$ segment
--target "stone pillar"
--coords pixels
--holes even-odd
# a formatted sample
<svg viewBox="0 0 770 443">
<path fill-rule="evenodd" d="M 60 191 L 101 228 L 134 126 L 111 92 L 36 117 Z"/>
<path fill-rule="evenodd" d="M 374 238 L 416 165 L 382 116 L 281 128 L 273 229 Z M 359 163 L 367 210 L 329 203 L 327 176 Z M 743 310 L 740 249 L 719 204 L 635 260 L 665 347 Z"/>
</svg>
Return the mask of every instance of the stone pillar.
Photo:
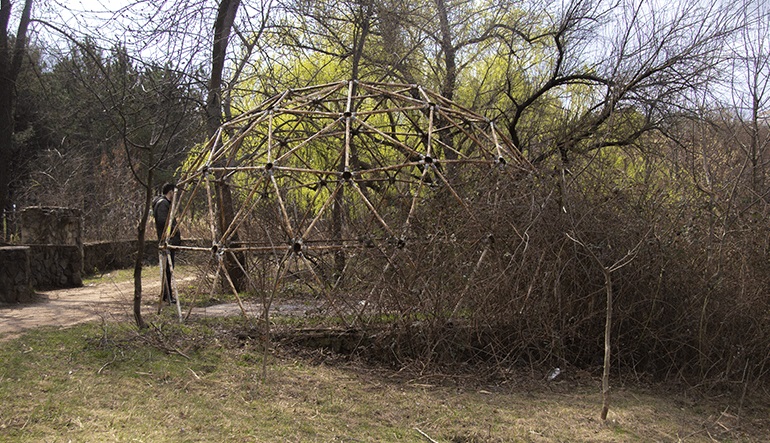
<svg viewBox="0 0 770 443">
<path fill-rule="evenodd" d="M 27 245 L 66 245 L 82 247 L 82 215 L 79 209 L 56 207 L 46 207 L 39 206 L 24 208 L 21 212 L 21 243 Z"/>
<path fill-rule="evenodd" d="M 82 223 L 81 211 L 77 209 L 56 207 L 29 207 L 21 210 L 21 240 L 24 245 L 30 246 L 29 262 L 30 266 L 30 281 L 35 289 L 50 288 L 77 287 L 82 285 L 83 262 Z"/>
<path fill-rule="evenodd" d="M 9 303 L 27 302 L 34 300 L 35 293 L 30 282 L 30 248 L 25 246 L 9 246 L 5 247 L 0 247 L 0 302 Z"/>
</svg>

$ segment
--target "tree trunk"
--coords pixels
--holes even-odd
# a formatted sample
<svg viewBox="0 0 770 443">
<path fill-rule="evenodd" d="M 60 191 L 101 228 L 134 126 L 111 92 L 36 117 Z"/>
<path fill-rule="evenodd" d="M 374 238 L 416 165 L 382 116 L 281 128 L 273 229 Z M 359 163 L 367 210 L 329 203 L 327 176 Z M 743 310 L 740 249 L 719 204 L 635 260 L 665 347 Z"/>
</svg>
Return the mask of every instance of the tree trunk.
<svg viewBox="0 0 770 443">
<path fill-rule="evenodd" d="M 151 203 L 153 196 L 153 173 L 151 167 L 147 174 L 147 178 L 145 198 L 145 202 L 141 220 L 137 227 L 137 240 L 138 242 L 136 259 L 134 265 L 134 291 L 133 308 L 134 318 L 139 329 L 148 328 L 142 317 L 141 313 L 142 291 L 142 267 L 145 249 L 146 229 Z M 153 159 L 150 152 L 150 160 Z M 152 164 L 151 160 L 148 164 Z"/>
<path fill-rule="evenodd" d="M 374 11 L 372 1 L 368 0 L 360 4 L 359 28 L 354 32 L 354 39 L 351 72 L 351 80 L 353 84 L 349 84 L 348 95 L 349 102 L 346 111 L 349 114 L 355 111 L 356 105 L 353 100 L 357 93 L 357 82 L 359 78 L 360 66 L 366 44 L 371 28 L 371 22 Z M 344 234 L 343 230 L 345 206 L 344 199 L 346 183 L 341 183 L 332 208 L 332 237 L 338 249 L 334 252 L 334 281 L 340 283 L 342 279 L 346 262 L 346 254 L 342 247 Z M 349 152 L 341 157 L 338 171 L 342 175 L 352 167 L 356 170 L 358 166 L 355 142 L 352 138 L 351 117 L 347 116 L 346 135 L 348 139 Z"/>
<path fill-rule="evenodd" d="M 232 194 L 229 185 L 223 181 L 217 181 L 217 196 L 219 200 L 219 214 L 218 221 L 221 234 L 226 232 L 233 221 L 235 212 L 233 202 Z M 247 267 L 244 252 L 236 252 L 233 254 L 225 254 L 224 259 L 224 263 L 226 271 L 230 277 L 237 291 L 243 291 L 247 287 L 248 281 L 244 272 Z M 231 233 L 229 239 L 224 239 L 226 247 L 237 247 L 240 241 L 237 230 Z"/>
<path fill-rule="evenodd" d="M 457 74 L 456 59 L 456 50 L 452 42 L 452 38 L 448 14 L 448 10 L 444 0 L 436 0 L 436 4 L 439 17 L 441 37 L 441 47 L 444 57 L 445 76 L 442 83 L 441 90 L 442 96 L 452 101 L 455 87 Z"/>
<path fill-rule="evenodd" d="M 209 137 L 213 136 L 219 127 L 222 113 L 222 79 L 230 33 L 241 0 L 222 0 L 219 4 L 218 11 L 214 27 L 214 36 L 212 48 L 212 55 L 211 76 L 209 80 L 207 102 L 206 101 L 207 123 L 207 130 Z"/>
<path fill-rule="evenodd" d="M 13 148 L 12 144 L 14 127 L 13 108 L 13 82 L 9 81 L 4 73 L 0 75 L 0 213 L 7 208 L 9 201 L 10 165 L 13 155 Z M 5 62 L 0 58 L 0 66 L 4 66 Z"/>
<path fill-rule="evenodd" d="M 22 60 L 26 47 L 26 34 L 31 15 L 32 0 L 25 0 L 14 42 L 13 47 L 10 46 L 12 41 L 8 28 L 11 15 L 11 0 L 0 0 L 0 7 L 0 213 L 9 206 L 10 188 L 10 164 L 14 156 L 13 140 L 15 99 L 14 94 L 16 83 L 21 67 Z"/>
<path fill-rule="evenodd" d="M 450 100 L 454 100 L 454 90 L 456 86 L 457 73 L 456 56 L 456 49 L 453 45 L 447 6 L 444 0 L 436 0 L 436 4 L 439 17 L 441 37 L 441 47 L 444 57 L 445 76 L 442 83 L 441 90 L 442 96 Z M 448 147 L 453 147 L 453 142 L 451 135 L 448 131 L 444 131 L 439 134 L 441 142 Z M 457 153 L 450 149 L 445 149 L 444 157 L 449 160 L 457 159 Z M 442 116 L 437 114 L 434 117 L 437 127 L 446 127 L 446 122 Z"/>
<path fill-rule="evenodd" d="M 345 266 L 346 256 L 343 247 L 343 224 L 344 196 L 345 184 L 341 183 L 339 185 L 340 188 L 336 194 L 332 211 L 332 238 L 337 249 L 334 254 L 334 282 L 341 282 Z"/>
<path fill-rule="evenodd" d="M 207 131 L 209 137 L 213 137 L 220 126 L 222 111 L 222 80 L 230 34 L 241 0 L 220 0 L 218 11 L 214 27 L 214 38 L 212 48 L 212 67 L 206 106 L 207 116 Z M 233 221 L 235 214 L 231 190 L 227 183 L 217 180 L 217 194 L 219 201 L 219 214 L 218 218 L 220 231 L 224 233 Z M 247 282 L 242 269 L 235 260 L 239 260 L 245 270 L 247 265 L 242 253 L 237 253 L 234 258 L 229 254 L 225 254 L 225 267 L 238 291 L 245 289 Z M 238 245 L 239 239 L 237 231 L 232 233 L 225 246 Z"/>
</svg>

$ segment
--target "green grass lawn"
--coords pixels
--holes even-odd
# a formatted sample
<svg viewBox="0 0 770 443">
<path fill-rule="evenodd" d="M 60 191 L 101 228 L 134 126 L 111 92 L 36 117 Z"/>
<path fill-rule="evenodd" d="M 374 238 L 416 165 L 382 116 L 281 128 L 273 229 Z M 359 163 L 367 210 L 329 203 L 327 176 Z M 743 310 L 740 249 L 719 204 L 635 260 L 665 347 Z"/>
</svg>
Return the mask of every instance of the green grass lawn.
<svg viewBox="0 0 770 443">
<path fill-rule="evenodd" d="M 0 343 L 0 442 L 131 442 L 524 442 L 660 442 L 767 441 L 770 407 L 760 398 L 748 398 L 739 412 L 733 397 L 710 398 L 702 395 L 685 395 L 682 389 L 623 387 L 614 390 L 608 422 L 599 420 L 601 402 L 598 379 L 572 377 L 554 384 L 521 374 L 484 383 L 467 371 L 463 374 L 420 374 L 414 371 L 394 372 L 316 351 L 299 351 L 274 344 L 264 368 L 262 345 L 237 333 L 242 327 L 240 319 L 211 319 L 180 325 L 169 315 L 168 321 L 141 333 L 128 324 L 87 324 L 63 330 L 42 327 L 13 340 Z"/>
</svg>

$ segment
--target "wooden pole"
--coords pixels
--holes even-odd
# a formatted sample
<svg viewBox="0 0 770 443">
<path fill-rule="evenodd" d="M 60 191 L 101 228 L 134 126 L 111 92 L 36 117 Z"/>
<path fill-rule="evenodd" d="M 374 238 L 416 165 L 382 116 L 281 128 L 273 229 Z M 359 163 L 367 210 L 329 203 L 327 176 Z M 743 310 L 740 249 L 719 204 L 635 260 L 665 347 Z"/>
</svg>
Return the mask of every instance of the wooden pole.
<svg viewBox="0 0 770 443">
<path fill-rule="evenodd" d="M 181 303 L 174 274 L 174 268 L 175 266 L 169 253 L 168 258 L 168 265 L 171 272 L 171 296 L 172 300 L 176 299 L 176 307 L 180 323 L 183 322 L 183 318 L 181 308 Z"/>
<path fill-rule="evenodd" d="M 159 263 L 160 273 L 161 289 L 160 294 L 158 300 L 158 304 L 157 313 L 160 314 L 162 308 L 163 296 L 167 283 L 165 276 L 165 271 L 166 261 L 165 259 L 166 251 L 162 249 L 159 249 Z"/>
</svg>

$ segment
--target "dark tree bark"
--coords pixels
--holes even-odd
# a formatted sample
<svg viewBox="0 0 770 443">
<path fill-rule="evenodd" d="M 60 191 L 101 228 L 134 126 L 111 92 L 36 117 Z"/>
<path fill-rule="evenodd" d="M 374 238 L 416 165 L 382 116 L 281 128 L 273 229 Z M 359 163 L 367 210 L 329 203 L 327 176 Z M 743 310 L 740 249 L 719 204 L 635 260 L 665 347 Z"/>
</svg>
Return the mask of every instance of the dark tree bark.
<svg viewBox="0 0 770 443">
<path fill-rule="evenodd" d="M 440 46 L 443 53 L 445 76 L 442 83 L 441 90 L 442 96 L 450 100 L 454 99 L 454 92 L 456 85 L 457 72 L 456 57 L 456 49 L 453 44 L 452 39 L 452 32 L 450 26 L 447 6 L 444 0 L 436 0 L 437 9 L 440 27 Z"/>
<path fill-rule="evenodd" d="M 372 0 L 360 3 L 358 11 L 358 20 L 355 25 L 354 38 L 352 46 L 352 56 L 351 79 L 354 83 L 350 85 L 349 94 L 354 97 L 357 93 L 357 83 L 359 76 L 361 61 L 364 55 L 364 49 L 371 30 L 371 23 L 374 12 Z M 344 194 L 346 184 L 343 184 L 336 195 L 332 212 L 332 235 L 338 246 L 342 246 L 344 234 L 343 229 L 343 218 L 345 210 Z M 346 256 L 345 251 L 341 248 L 335 252 L 335 281 L 339 282 L 343 275 L 346 262 Z M 343 174 L 349 166 L 354 169 L 358 169 L 355 140 L 350 141 L 350 157 L 351 165 L 346 164 L 346 158 L 341 158 L 338 171 Z M 352 112 L 357 104 L 352 103 Z"/>
<path fill-rule="evenodd" d="M 26 36 L 31 14 L 32 0 L 25 0 L 17 32 L 14 40 L 9 33 L 10 20 L 12 5 L 10 0 L 0 0 L 0 210 L 6 209 L 9 205 L 10 181 L 10 163 L 14 156 L 13 137 L 16 82 L 20 71 L 26 45 Z"/>
<path fill-rule="evenodd" d="M 240 4 L 240 0 L 220 0 L 214 27 L 214 36 L 212 48 L 212 67 L 206 106 L 207 116 L 207 129 L 209 137 L 213 136 L 221 125 L 222 107 L 222 90 L 223 74 L 229 40 L 235 18 Z M 233 203 L 232 195 L 229 185 L 220 176 L 217 185 L 217 193 L 219 200 L 219 209 L 220 213 L 218 219 L 220 231 L 224 233 L 233 221 L 235 213 Z M 227 253 L 225 260 L 227 270 L 235 285 L 237 290 L 243 290 L 247 283 L 243 270 L 233 259 L 231 255 Z M 227 241 L 231 245 L 235 245 L 240 241 L 236 230 Z M 245 268 L 246 264 L 242 253 L 237 253 L 236 258 Z"/>
<path fill-rule="evenodd" d="M 454 92 L 456 87 L 457 75 L 457 65 L 456 58 L 457 50 L 452 41 L 452 32 L 450 26 L 448 9 L 445 0 L 436 0 L 437 11 L 439 16 L 440 30 L 441 39 L 440 46 L 443 54 L 445 73 L 441 88 L 441 92 L 442 96 L 450 100 L 454 100 Z M 443 144 L 447 146 L 453 146 L 453 142 L 449 133 L 445 131 L 440 134 L 440 138 Z M 444 154 L 447 159 L 457 159 L 456 152 L 448 148 Z M 436 116 L 439 126 L 443 126 L 446 124 L 440 116 Z"/>
<path fill-rule="evenodd" d="M 211 75 L 209 79 L 207 102 L 206 106 L 207 116 L 207 128 L 209 136 L 213 136 L 219 127 L 222 113 L 222 80 L 227 51 L 230 35 L 238 8 L 240 4 L 240 0 L 222 0 L 219 4 L 218 11 L 214 26 L 214 35 L 212 49 L 212 56 Z"/>
<path fill-rule="evenodd" d="M 153 169 L 149 168 L 147 172 L 147 179 L 145 191 L 145 202 L 142 214 L 142 218 L 137 227 L 137 254 L 135 262 L 133 275 L 134 281 L 133 311 L 136 324 L 139 329 L 144 329 L 148 327 L 144 321 L 141 314 L 142 290 L 142 275 L 143 261 L 145 249 L 146 229 L 150 209 L 151 201 L 153 197 Z M 153 164 L 152 151 L 148 151 L 149 160 L 148 164 Z"/>
</svg>

